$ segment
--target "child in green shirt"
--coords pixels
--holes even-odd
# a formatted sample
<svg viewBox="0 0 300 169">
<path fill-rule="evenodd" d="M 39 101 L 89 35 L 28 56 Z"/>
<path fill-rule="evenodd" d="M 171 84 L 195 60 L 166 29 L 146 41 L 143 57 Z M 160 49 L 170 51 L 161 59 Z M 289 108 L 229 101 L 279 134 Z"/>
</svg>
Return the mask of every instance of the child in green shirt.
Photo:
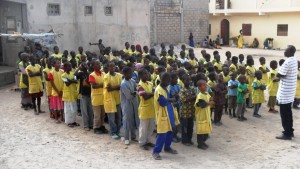
<svg viewBox="0 0 300 169">
<path fill-rule="evenodd" d="M 246 108 L 246 101 L 245 97 L 246 93 L 250 92 L 248 91 L 246 82 L 247 80 L 245 75 L 240 75 L 238 79 L 239 83 L 238 85 L 237 102 L 237 118 L 238 116 L 237 120 L 239 121 L 243 121 L 248 120 L 244 117 L 244 113 Z"/>
</svg>

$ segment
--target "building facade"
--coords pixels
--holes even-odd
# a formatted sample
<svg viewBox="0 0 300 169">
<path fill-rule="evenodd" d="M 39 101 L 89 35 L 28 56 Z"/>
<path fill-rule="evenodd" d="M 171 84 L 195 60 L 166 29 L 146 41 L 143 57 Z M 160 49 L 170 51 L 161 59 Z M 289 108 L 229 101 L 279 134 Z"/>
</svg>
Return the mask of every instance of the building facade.
<svg viewBox="0 0 300 169">
<path fill-rule="evenodd" d="M 0 3 L 0 33 L 11 33 L 15 32 L 26 33 L 42 33 L 47 32 L 52 29 L 55 33 L 64 34 L 61 38 L 56 39 L 58 45 L 61 53 L 65 50 L 77 52 L 78 46 L 83 46 L 84 50 L 98 51 L 97 46 L 90 46 L 88 42 L 97 42 L 102 39 L 104 45 L 108 45 L 115 49 L 122 49 L 127 41 L 131 44 L 152 45 L 163 42 L 176 44 L 181 43 L 188 43 L 189 32 L 193 33 L 195 43 L 201 41 L 208 33 L 208 0 L 2 0 Z M 23 39 L 18 38 L 13 40 L 6 37 L 1 37 L 0 50 L 0 64 L 14 66 L 17 59 L 18 52 L 21 51 L 26 43 Z"/>
<path fill-rule="evenodd" d="M 274 38 L 273 47 L 283 49 L 288 45 L 294 45 L 300 49 L 300 42 L 298 38 L 298 32 L 300 17 L 300 0 L 235 0 L 210 0 L 209 7 L 209 25 L 210 29 L 209 32 L 212 39 L 216 38 L 217 35 L 220 35 L 225 45 L 232 45 L 233 42 L 229 40 L 231 37 L 235 37 L 239 35 L 239 31 L 243 29 L 244 37 L 244 44 L 248 45 L 252 44 L 254 38 L 257 38 L 260 44 L 258 47 L 263 48 L 263 43 L 266 38 Z"/>
</svg>

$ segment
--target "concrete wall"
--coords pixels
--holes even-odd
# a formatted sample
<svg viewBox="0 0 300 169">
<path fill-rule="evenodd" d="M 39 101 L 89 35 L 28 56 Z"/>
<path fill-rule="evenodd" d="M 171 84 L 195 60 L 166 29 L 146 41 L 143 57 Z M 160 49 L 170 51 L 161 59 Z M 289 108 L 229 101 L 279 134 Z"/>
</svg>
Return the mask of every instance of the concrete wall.
<svg viewBox="0 0 300 169">
<path fill-rule="evenodd" d="M 61 52 L 65 49 L 68 50 L 77 50 L 78 46 L 83 46 L 85 50 L 98 50 L 96 46 L 89 46 L 88 42 L 98 42 L 98 39 L 103 39 L 104 45 L 109 45 L 113 48 L 117 48 L 122 49 L 126 41 L 133 44 L 150 45 L 149 37 L 150 35 L 149 0 L 110 0 L 112 1 L 103 0 L 27 0 L 29 31 L 31 33 L 45 32 L 53 28 L 55 32 L 64 34 L 63 38 L 59 38 L 57 39 Z M 56 3 L 60 4 L 61 12 L 61 16 L 47 16 L 47 3 Z M 104 12 L 104 6 L 113 6 L 113 16 L 106 16 Z M 85 5 L 93 6 L 93 15 L 85 15 L 84 12 Z"/>
<path fill-rule="evenodd" d="M 221 30 L 221 26 L 220 26 L 222 19 L 227 19 L 230 23 L 230 37 L 237 36 L 239 35 L 239 30 L 242 29 L 242 24 L 252 24 L 252 36 L 244 36 L 244 43 L 251 44 L 254 38 L 258 38 L 260 44 L 260 48 L 264 47 L 263 46 L 263 41 L 268 37 L 274 38 L 274 47 L 283 49 L 290 44 L 295 45 L 298 50 L 300 47 L 299 34 L 298 30 L 300 25 L 298 21 L 300 17 L 300 12 L 296 13 L 277 13 L 267 14 L 263 16 L 256 15 L 258 14 L 237 16 L 238 15 L 226 16 L 210 16 L 211 32 L 211 36 L 213 40 L 219 34 Z M 277 36 L 277 24 L 288 24 L 288 36 Z"/>
</svg>

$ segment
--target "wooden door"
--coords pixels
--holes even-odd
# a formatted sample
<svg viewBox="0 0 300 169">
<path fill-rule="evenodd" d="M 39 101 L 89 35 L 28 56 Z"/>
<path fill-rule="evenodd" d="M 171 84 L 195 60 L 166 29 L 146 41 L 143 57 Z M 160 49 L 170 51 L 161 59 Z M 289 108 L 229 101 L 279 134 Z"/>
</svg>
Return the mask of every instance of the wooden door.
<svg viewBox="0 0 300 169">
<path fill-rule="evenodd" d="M 221 37 L 223 40 L 223 45 L 229 45 L 229 41 L 230 37 L 229 38 L 230 32 L 230 25 L 228 20 L 227 19 L 223 19 L 221 22 Z"/>
</svg>

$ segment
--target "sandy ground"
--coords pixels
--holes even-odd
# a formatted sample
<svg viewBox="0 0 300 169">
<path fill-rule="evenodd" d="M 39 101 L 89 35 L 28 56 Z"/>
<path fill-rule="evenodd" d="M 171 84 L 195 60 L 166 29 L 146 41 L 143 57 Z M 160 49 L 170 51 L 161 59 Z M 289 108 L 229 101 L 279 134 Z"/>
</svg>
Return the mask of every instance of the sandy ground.
<svg viewBox="0 0 300 169">
<path fill-rule="evenodd" d="M 171 155 L 161 152 L 162 161 L 156 161 L 152 159 L 150 150 L 146 151 L 140 150 L 136 142 L 126 147 L 120 140 L 113 140 L 107 135 L 96 135 L 91 131 L 84 131 L 82 127 L 74 128 L 70 128 L 63 124 L 57 124 L 49 118 L 48 113 L 35 116 L 31 110 L 27 111 L 20 109 L 20 93 L 10 90 L 15 86 L 8 86 L 0 89 L 1 102 L 0 100 L 0 118 L 0 169 L 15 169 L 68 168 L 123 168 L 223 168 L 300 168 L 300 133 L 298 129 L 300 128 L 300 111 L 293 110 L 294 118 L 295 138 L 291 141 L 286 141 L 276 140 L 275 136 L 281 133 L 282 128 L 279 114 L 271 114 L 267 112 L 267 108 L 264 103 L 260 111 L 263 117 L 259 119 L 252 117 L 252 109 L 248 109 L 246 113 L 248 121 L 244 122 L 240 122 L 235 119 L 231 119 L 225 114 L 222 120 L 224 125 L 220 127 L 213 126 L 213 131 L 210 138 L 207 142 L 210 146 L 208 150 L 199 150 L 196 146 L 186 147 L 179 143 L 173 143 L 172 147 L 178 151 L 179 155 Z M 255 58 L 263 55 L 267 57 L 267 60 L 281 58 L 283 51 L 246 50 L 230 49 L 235 56 L 241 52 L 245 54 L 250 53 L 255 54 Z M 43 109 L 46 110 L 46 101 L 43 99 Z M 225 53 L 226 49 L 222 49 L 219 53 Z M 77 121 L 81 123 L 81 117 L 77 117 Z M 194 134 L 193 140 L 196 142 L 196 138 Z M 154 142 L 155 138 L 153 135 L 152 139 Z"/>
</svg>

